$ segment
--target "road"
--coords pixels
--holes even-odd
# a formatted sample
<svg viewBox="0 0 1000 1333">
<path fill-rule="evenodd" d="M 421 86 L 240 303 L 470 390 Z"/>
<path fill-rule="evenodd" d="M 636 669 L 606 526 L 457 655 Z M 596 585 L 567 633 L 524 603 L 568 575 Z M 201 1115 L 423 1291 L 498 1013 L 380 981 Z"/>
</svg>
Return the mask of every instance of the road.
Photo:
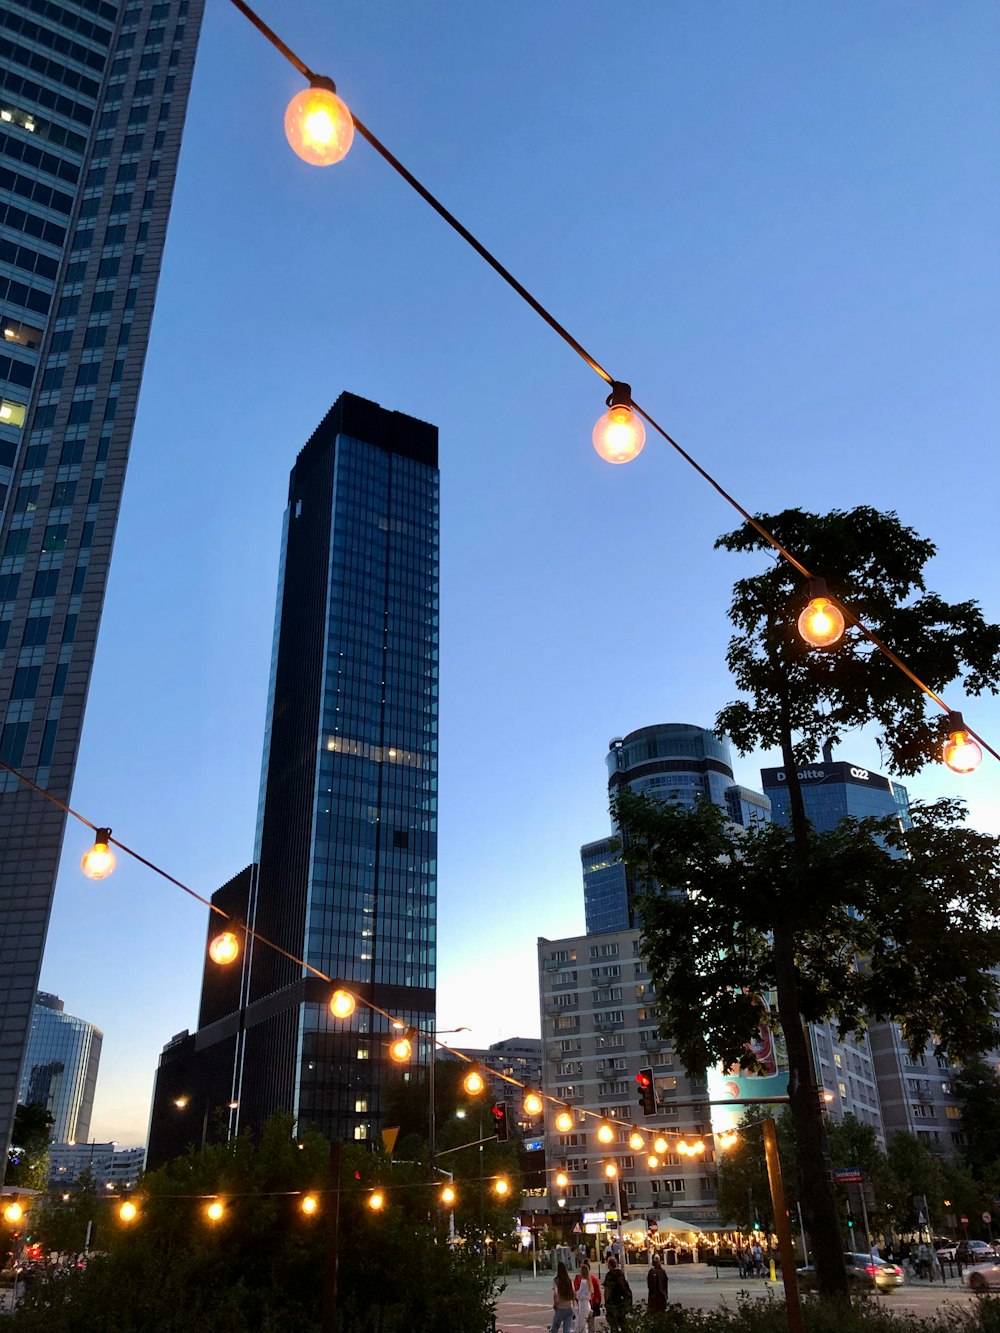
<svg viewBox="0 0 1000 1333">
<path fill-rule="evenodd" d="M 722 1269 L 696 1264 L 667 1269 L 671 1303 L 694 1309 L 707 1309 L 727 1305 L 734 1307 L 739 1296 L 744 1293 L 752 1297 L 769 1297 L 783 1302 L 783 1287 L 781 1281 L 741 1279 L 734 1269 Z M 536 1278 L 515 1272 L 510 1275 L 498 1306 L 497 1333 L 513 1333 L 517 1330 L 548 1328 L 551 1320 L 551 1272 L 540 1273 Z M 944 1283 L 931 1283 L 909 1279 L 904 1287 L 876 1299 L 883 1308 L 894 1312 L 926 1316 L 943 1307 L 968 1305 L 976 1299 L 953 1278 Z M 645 1298 L 646 1266 L 633 1265 L 627 1269 L 636 1302 Z M 604 1318 L 597 1320 L 598 1333 L 607 1328 Z"/>
</svg>

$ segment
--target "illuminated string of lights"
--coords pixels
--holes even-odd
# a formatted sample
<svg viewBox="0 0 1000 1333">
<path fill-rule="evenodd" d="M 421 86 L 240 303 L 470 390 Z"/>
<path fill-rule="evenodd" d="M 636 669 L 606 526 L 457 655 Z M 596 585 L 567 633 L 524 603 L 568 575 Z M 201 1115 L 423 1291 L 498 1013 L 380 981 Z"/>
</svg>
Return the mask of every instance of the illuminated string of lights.
<svg viewBox="0 0 1000 1333">
<path fill-rule="evenodd" d="M 593 444 L 600 457 L 617 465 L 637 458 L 645 443 L 644 419 L 770 546 L 808 581 L 811 599 L 799 620 L 800 632 L 812 646 L 830 646 L 842 636 L 846 618 L 948 717 L 949 733 L 942 747 L 942 761 L 957 773 L 969 773 L 980 765 L 983 748 L 1000 761 L 1000 753 L 964 722 L 962 715 L 951 707 L 845 605 L 828 598 L 822 582 L 640 405 L 633 402 L 630 385 L 616 379 L 459 220 L 399 160 L 337 95 L 333 80 L 312 70 L 244 0 L 231 0 L 237 9 L 310 84 L 294 97 L 287 107 L 284 124 L 286 137 L 295 154 L 311 165 L 327 166 L 343 160 L 349 150 L 356 130 L 404 181 L 557 333 L 588 367 L 610 386 L 606 413 L 599 418 L 593 430 Z M 810 628 L 821 636 L 810 637 Z"/>
<path fill-rule="evenodd" d="M 334 1018 L 349 1019 L 358 1004 L 384 1017 L 403 1034 L 389 1044 L 389 1055 L 396 1063 L 405 1063 L 412 1057 L 414 1040 L 419 1038 L 471 1067 L 462 1084 L 472 1097 L 485 1091 L 488 1081 L 470 1056 L 440 1040 L 436 1034 L 405 1023 L 369 999 L 343 986 L 319 969 L 241 921 L 112 835 L 111 828 L 98 825 L 0 758 L 0 767 L 93 831 L 96 839 L 80 861 L 83 873 L 94 879 L 106 878 L 114 867 L 115 859 L 111 847 L 116 847 L 191 897 L 236 929 L 222 931 L 208 942 L 209 957 L 218 967 L 233 964 L 241 953 L 241 935 L 275 951 L 334 988 L 328 1006 Z M 589 1118 L 600 1122 L 595 1136 L 605 1146 L 615 1141 L 614 1125 L 638 1132 L 632 1122 L 581 1107 L 572 1108 L 565 1100 L 533 1088 L 512 1075 L 491 1069 L 488 1077 L 520 1089 L 524 1093 L 523 1110 L 529 1118 L 543 1114 L 546 1104 L 559 1108 L 555 1123 L 560 1132 L 569 1132 L 574 1126 L 574 1115 L 582 1124 Z M 683 1139 L 683 1131 L 667 1129 L 660 1133 Z"/>
</svg>

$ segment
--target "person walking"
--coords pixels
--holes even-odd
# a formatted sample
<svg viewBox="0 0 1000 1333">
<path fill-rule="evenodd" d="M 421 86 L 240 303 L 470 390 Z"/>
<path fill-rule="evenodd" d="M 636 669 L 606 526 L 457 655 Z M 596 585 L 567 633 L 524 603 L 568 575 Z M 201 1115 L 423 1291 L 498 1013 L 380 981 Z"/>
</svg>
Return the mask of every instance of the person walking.
<svg viewBox="0 0 1000 1333">
<path fill-rule="evenodd" d="M 591 1310 L 591 1300 L 593 1292 L 589 1264 L 583 1263 L 573 1281 L 573 1286 L 576 1294 L 577 1306 L 575 1333 L 588 1333 Z"/>
<path fill-rule="evenodd" d="M 615 1258 L 610 1256 L 603 1291 L 605 1305 L 610 1333 L 622 1333 L 626 1317 L 633 1302 L 633 1295 L 625 1274 L 619 1267 Z"/>
<path fill-rule="evenodd" d="M 648 1312 L 665 1312 L 668 1304 L 668 1277 L 658 1256 L 654 1256 L 652 1263 L 647 1274 L 647 1285 L 648 1289 L 647 1308 Z"/>
<path fill-rule="evenodd" d="M 572 1281 L 565 1263 L 560 1260 L 553 1283 L 553 1316 L 550 1327 L 550 1333 L 573 1333 L 575 1309 L 577 1303 Z"/>
</svg>

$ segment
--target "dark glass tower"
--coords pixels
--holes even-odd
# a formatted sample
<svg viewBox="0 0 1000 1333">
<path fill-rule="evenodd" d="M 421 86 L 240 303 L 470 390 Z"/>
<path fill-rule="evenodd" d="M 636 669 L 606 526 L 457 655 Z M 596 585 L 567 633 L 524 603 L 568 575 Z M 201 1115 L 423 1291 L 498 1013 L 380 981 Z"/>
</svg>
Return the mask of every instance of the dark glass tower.
<svg viewBox="0 0 1000 1333">
<path fill-rule="evenodd" d="M 256 865 L 219 893 L 244 895 L 253 929 L 410 1025 L 433 1027 L 435 1007 L 437 805 L 439 484 L 436 428 L 345 392 L 301 452 L 292 471 L 284 526 L 257 834 Z M 389 1022 L 361 1005 L 346 1022 L 330 1016 L 330 986 L 273 950 L 256 944 L 245 952 L 240 996 L 235 1000 L 207 962 L 199 1032 L 171 1043 L 160 1061 L 151 1125 L 150 1161 L 155 1163 L 182 1146 L 171 1127 L 173 1098 L 187 1096 L 190 1124 L 217 1123 L 216 1111 L 234 1100 L 229 1129 L 258 1126 L 277 1108 L 292 1111 L 299 1124 L 342 1139 L 367 1140 L 378 1134 L 385 1081 L 411 1076 L 388 1060 Z"/>
<path fill-rule="evenodd" d="M 149 331 L 201 16 L 203 0 L 6 0 L 0 8 L 0 506 L 0 757 L 61 797 L 69 798 Z M 10 1132 L 64 829 L 64 814 L 8 775 L 0 772 L 0 1148 Z"/>
<path fill-rule="evenodd" d="M 38 1103 L 54 1116 L 49 1139 L 55 1143 L 86 1142 L 90 1137 L 90 1128 L 102 1043 L 102 1034 L 92 1023 L 65 1013 L 63 1000 L 53 995 L 41 991 L 36 998 L 19 1099 L 23 1104 Z"/>
</svg>

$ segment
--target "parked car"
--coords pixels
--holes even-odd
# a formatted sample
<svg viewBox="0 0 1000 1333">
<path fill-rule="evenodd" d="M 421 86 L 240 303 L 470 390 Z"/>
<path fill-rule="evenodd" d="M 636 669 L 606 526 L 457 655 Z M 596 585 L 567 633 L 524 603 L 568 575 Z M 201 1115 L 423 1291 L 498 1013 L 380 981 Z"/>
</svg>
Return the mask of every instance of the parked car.
<svg viewBox="0 0 1000 1333">
<path fill-rule="evenodd" d="M 903 1270 L 897 1265 L 864 1253 L 845 1253 L 844 1258 L 849 1285 L 859 1288 L 891 1291 L 903 1285 L 904 1279 Z M 806 1291 L 815 1289 L 816 1279 L 814 1265 L 807 1265 L 796 1270 L 800 1288 Z"/>
<path fill-rule="evenodd" d="M 1000 1261 L 994 1259 L 984 1262 L 976 1263 L 964 1269 L 962 1277 L 963 1283 L 974 1291 L 983 1291 L 1000 1289 Z"/>
<path fill-rule="evenodd" d="M 939 1260 L 952 1261 L 958 1262 L 967 1266 L 977 1264 L 997 1256 L 996 1247 L 980 1240 L 962 1240 L 938 1248 L 936 1252 Z"/>
</svg>

